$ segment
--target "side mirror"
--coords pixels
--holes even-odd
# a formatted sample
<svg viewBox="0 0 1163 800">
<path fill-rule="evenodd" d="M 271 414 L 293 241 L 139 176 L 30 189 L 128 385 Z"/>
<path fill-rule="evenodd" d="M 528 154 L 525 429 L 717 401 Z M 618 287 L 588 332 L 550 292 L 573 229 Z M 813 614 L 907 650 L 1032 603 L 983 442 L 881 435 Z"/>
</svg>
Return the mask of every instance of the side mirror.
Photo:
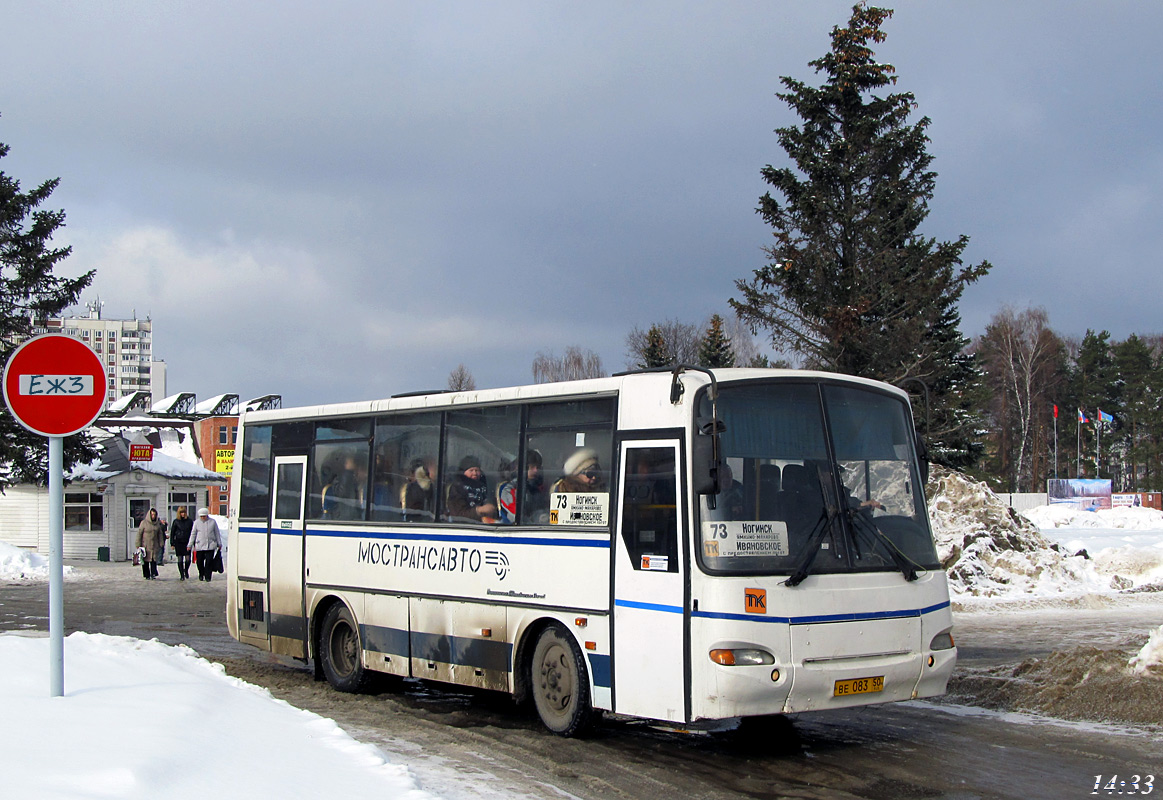
<svg viewBox="0 0 1163 800">
<path fill-rule="evenodd" d="M 694 437 L 691 468 L 692 485 L 697 495 L 716 495 L 720 492 L 719 477 L 719 463 L 717 459 L 716 434 L 698 434 Z"/>
<path fill-rule="evenodd" d="M 922 484 L 927 484 L 929 478 L 930 468 L 930 464 L 928 456 L 928 450 L 924 440 L 917 436 L 916 439 L 916 447 L 919 463 L 919 467 Z"/>
</svg>

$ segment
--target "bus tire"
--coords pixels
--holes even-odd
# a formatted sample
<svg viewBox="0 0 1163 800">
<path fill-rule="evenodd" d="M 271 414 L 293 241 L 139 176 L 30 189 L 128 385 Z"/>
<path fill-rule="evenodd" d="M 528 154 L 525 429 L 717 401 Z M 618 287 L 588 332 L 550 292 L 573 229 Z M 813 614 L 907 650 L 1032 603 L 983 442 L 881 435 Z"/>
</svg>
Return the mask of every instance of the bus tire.
<svg viewBox="0 0 1163 800">
<path fill-rule="evenodd" d="M 554 733 L 567 738 L 582 733 L 592 721 L 588 672 L 583 655 L 571 636 L 556 625 L 550 625 L 539 634 L 530 666 L 530 688 L 538 715 L 545 726 Z"/>
<path fill-rule="evenodd" d="M 358 629 L 348 608 L 341 602 L 331 606 L 326 613 L 322 624 L 319 660 L 327 680 L 335 689 L 345 692 L 356 692 L 364 688 L 368 680 L 368 671 L 362 666 Z"/>
</svg>

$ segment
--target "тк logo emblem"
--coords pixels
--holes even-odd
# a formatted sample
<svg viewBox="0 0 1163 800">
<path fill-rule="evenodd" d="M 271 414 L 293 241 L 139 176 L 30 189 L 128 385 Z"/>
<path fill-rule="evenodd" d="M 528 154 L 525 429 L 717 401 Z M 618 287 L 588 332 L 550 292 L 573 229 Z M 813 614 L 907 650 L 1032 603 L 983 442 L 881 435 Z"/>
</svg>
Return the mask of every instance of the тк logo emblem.
<svg viewBox="0 0 1163 800">
<path fill-rule="evenodd" d="M 766 590 L 757 588 L 745 588 L 745 609 L 746 613 L 763 614 L 767 614 L 766 601 Z"/>
<path fill-rule="evenodd" d="M 502 580 L 507 576 L 509 569 L 509 562 L 506 555 L 500 551 L 485 551 L 485 563 L 494 567 L 497 575 Z"/>
</svg>

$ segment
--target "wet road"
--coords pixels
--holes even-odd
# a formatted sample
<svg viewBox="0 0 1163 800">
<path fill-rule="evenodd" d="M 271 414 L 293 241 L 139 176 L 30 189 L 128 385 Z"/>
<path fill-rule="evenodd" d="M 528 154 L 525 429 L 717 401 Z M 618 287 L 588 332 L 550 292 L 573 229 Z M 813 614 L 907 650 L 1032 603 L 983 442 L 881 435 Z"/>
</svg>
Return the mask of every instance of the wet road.
<svg viewBox="0 0 1163 800">
<path fill-rule="evenodd" d="M 494 693 L 442 689 L 416 681 L 385 680 L 367 695 L 342 695 L 315 681 L 306 666 L 271 656 L 231 640 L 223 624 L 224 583 L 177 582 L 173 567 L 163 568 L 162 580 L 146 583 L 130 565 L 79 562 L 65 589 L 65 628 L 187 644 L 240 678 L 269 688 L 276 697 L 333 719 L 352 734 L 409 763 L 423 787 L 454 800 L 503 797 L 601 800 L 635 798 L 1043 798 L 1092 797 L 1095 775 L 1163 774 L 1163 746 L 1154 732 L 1097 725 L 1070 725 L 1030 716 L 997 714 L 950 704 L 911 703 L 777 719 L 701 733 L 689 733 L 620 718 L 607 718 L 590 738 L 564 741 L 545 732 L 532 714 Z M 1050 652 L 1065 641 L 1116 645 L 1161 623 L 1162 600 L 1062 609 L 1035 608 L 1003 615 L 986 611 L 958 615 L 957 640 L 967 669 L 974 670 Z M 0 583 L 0 629 L 47 629 L 47 584 Z"/>
</svg>

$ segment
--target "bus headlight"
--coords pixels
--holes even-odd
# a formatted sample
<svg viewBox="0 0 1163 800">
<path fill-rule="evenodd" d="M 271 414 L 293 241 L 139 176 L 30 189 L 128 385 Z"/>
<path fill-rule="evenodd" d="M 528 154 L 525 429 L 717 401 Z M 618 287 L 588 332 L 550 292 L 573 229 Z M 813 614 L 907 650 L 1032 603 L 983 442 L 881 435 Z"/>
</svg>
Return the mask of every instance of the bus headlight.
<svg viewBox="0 0 1163 800">
<path fill-rule="evenodd" d="M 759 649 L 714 649 L 709 652 L 710 659 L 714 662 L 724 666 L 753 665 L 770 665 L 775 663 L 774 656 L 766 651 Z"/>
<path fill-rule="evenodd" d="M 930 644 L 930 650 L 936 651 L 952 649 L 955 645 L 950 630 L 946 630 L 937 634 L 932 640 Z"/>
</svg>

